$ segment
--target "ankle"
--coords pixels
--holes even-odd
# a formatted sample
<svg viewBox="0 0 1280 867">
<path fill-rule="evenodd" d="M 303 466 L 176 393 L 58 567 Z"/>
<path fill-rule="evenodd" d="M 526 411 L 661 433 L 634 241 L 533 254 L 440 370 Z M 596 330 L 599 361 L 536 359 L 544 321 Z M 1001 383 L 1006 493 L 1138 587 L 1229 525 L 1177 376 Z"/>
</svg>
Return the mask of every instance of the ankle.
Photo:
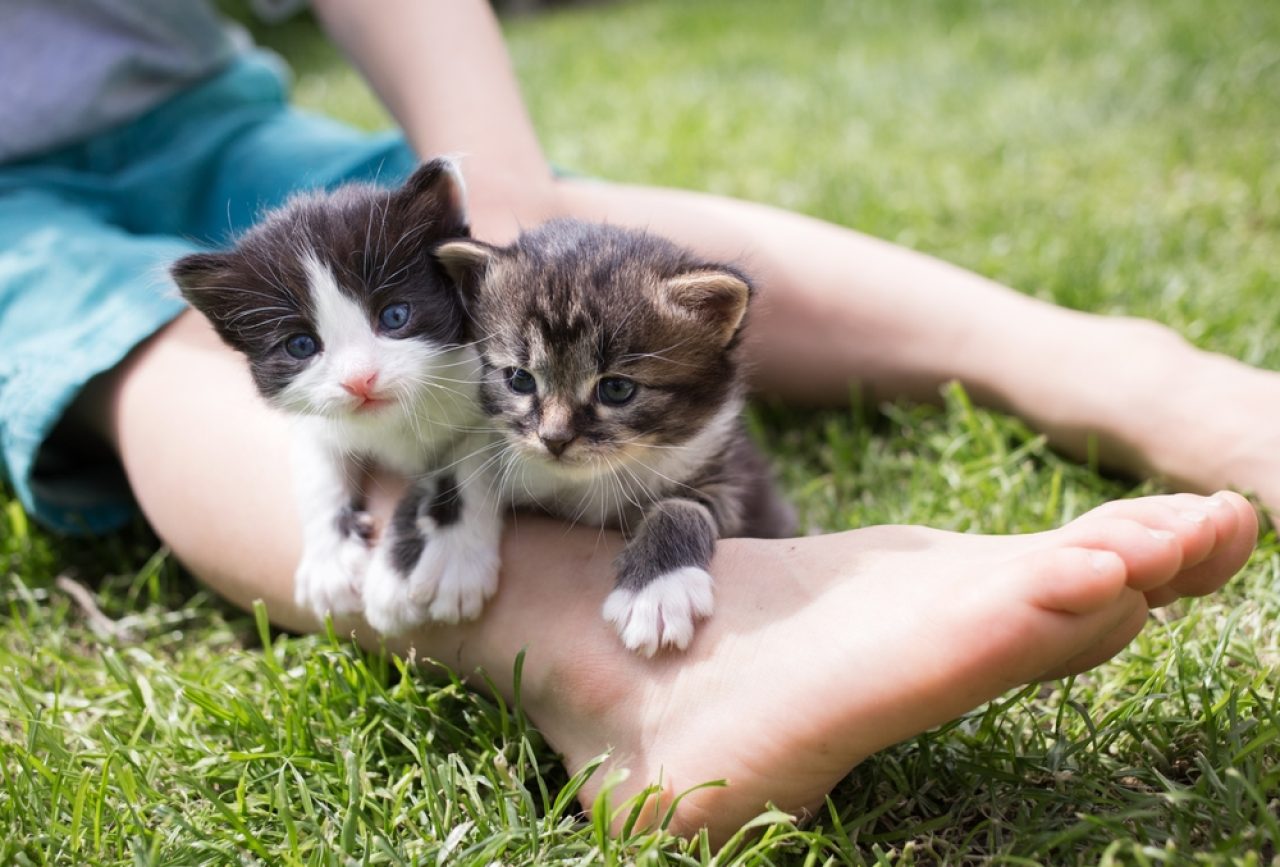
<svg viewBox="0 0 1280 867">
<path fill-rule="evenodd" d="M 1160 437 L 1167 437 L 1172 423 L 1186 423 L 1187 406 L 1175 400 L 1193 368 L 1197 352 L 1180 335 L 1164 325 L 1135 317 L 1110 317 L 1041 307 L 1007 326 L 1011 336 L 1002 353 L 978 353 L 978 370 L 969 386 L 978 401 L 1018 415 L 1048 435 L 1053 445 L 1077 458 L 1095 457 L 1104 465 L 1139 474 L 1163 470 L 1152 450 Z"/>
</svg>

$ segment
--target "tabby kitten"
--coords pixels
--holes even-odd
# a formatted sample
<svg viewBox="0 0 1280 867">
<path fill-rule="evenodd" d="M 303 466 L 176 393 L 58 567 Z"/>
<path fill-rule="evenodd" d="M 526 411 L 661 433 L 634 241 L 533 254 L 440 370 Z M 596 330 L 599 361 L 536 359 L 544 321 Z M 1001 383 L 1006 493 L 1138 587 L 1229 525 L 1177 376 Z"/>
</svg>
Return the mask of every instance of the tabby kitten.
<svg viewBox="0 0 1280 867">
<path fill-rule="evenodd" d="M 208 318 L 224 341 L 247 357 L 254 382 L 266 401 L 294 416 L 292 454 L 297 504 L 303 527 L 303 552 L 296 576 L 296 602 L 321 616 L 363 611 L 370 625 L 394 634 L 429 619 L 452 622 L 475 616 L 496 589 L 501 518 L 485 499 L 466 492 L 474 470 L 457 457 L 476 451 L 469 434 L 482 421 L 476 412 L 478 358 L 464 340 L 464 311 L 456 289 L 430 253 L 437 242 L 469 235 L 462 178 L 452 161 L 437 159 L 421 166 L 399 190 L 354 183 L 330 193 L 301 195 L 267 217 L 227 252 L 193 254 L 178 261 L 171 271 L 185 298 Z M 359 481 L 371 463 L 408 475 L 413 483 L 372 555 L 366 540 Z"/>
<path fill-rule="evenodd" d="M 508 503 L 535 506 L 569 520 L 622 529 L 629 541 L 616 561 L 617 581 L 602 613 L 614 624 L 627 647 L 650 656 L 663 646 L 688 647 L 696 622 L 713 611 L 712 578 L 707 571 L 717 537 L 778 537 L 792 532 L 793 513 L 775 490 L 766 464 L 748 438 L 740 420 L 745 391 L 740 351 L 743 322 L 753 290 L 745 277 L 733 268 L 708 262 L 660 237 L 614 227 L 561 219 L 525 233 L 503 249 L 472 240 L 448 241 L 435 254 L 461 288 L 478 340 L 482 368 L 481 407 L 505 435 L 508 446 L 495 482 Z"/>
</svg>

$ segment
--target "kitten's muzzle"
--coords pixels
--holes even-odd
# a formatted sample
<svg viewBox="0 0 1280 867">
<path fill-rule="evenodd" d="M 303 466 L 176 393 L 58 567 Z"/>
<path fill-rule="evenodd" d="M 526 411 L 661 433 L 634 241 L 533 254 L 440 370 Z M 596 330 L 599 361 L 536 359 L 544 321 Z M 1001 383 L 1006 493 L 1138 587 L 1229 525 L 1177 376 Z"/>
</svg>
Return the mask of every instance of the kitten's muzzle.
<svg viewBox="0 0 1280 867">
<path fill-rule="evenodd" d="M 385 392 L 379 392 L 377 387 L 378 373 L 375 371 L 353 375 L 347 378 L 340 383 L 343 390 L 353 398 L 355 402 L 349 409 L 354 412 L 363 414 L 377 410 L 392 403 Z"/>
<path fill-rule="evenodd" d="M 566 430 L 555 430 L 557 431 L 539 432 L 540 440 L 546 449 L 557 458 L 561 456 L 567 448 L 577 437 L 574 432 Z"/>
<path fill-rule="evenodd" d="M 378 373 L 375 371 L 351 376 L 341 382 L 341 387 L 348 393 L 366 402 L 378 400 L 379 396 L 375 392 Z"/>
</svg>

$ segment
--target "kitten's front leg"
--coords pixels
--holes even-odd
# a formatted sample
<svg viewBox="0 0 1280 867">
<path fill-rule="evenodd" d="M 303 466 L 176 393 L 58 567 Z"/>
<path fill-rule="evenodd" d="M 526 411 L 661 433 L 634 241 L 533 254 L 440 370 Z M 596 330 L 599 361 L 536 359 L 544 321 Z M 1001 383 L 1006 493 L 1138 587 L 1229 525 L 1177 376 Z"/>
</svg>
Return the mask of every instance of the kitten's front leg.
<svg viewBox="0 0 1280 867">
<path fill-rule="evenodd" d="M 713 580 L 708 571 L 718 533 L 715 520 L 707 507 L 691 499 L 671 498 L 656 503 L 648 511 L 638 532 L 618 557 L 616 588 L 606 600 L 603 612 L 606 619 L 614 624 L 625 645 L 632 650 L 651 657 L 662 647 L 671 646 L 684 650 L 692 640 L 695 622 L 710 615 L 713 609 Z"/>
<path fill-rule="evenodd" d="M 295 574 L 295 602 L 322 618 L 327 613 L 339 616 L 359 611 L 362 606 L 361 585 L 370 555 L 365 524 L 367 517 L 361 510 L 353 480 L 361 475 L 356 462 L 340 453 L 304 425 L 297 425 L 293 433 L 291 456 L 295 495 L 303 536 L 302 556 Z"/>
<path fill-rule="evenodd" d="M 372 627 L 385 634 L 397 634 L 428 621 L 452 623 L 476 618 L 497 589 L 502 513 L 488 495 L 490 487 L 476 472 L 463 475 L 461 480 L 451 472 L 417 482 L 400 502 L 384 539 L 377 546 L 365 590 L 365 616 Z"/>
</svg>

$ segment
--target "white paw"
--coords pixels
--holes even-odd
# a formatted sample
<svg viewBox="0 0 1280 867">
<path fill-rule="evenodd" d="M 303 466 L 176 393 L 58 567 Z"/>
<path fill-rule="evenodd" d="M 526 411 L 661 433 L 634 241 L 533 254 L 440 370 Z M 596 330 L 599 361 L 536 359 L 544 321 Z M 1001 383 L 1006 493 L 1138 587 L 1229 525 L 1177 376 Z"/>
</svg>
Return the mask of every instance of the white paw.
<svg viewBox="0 0 1280 867">
<path fill-rule="evenodd" d="M 346 542 L 335 552 L 306 551 L 295 575 L 295 600 L 298 605 L 311 611 L 321 618 L 331 613 L 335 618 L 360 611 L 363 607 L 362 584 L 368 560 L 368 548 L 362 545 L 363 557 L 348 550 Z"/>
<path fill-rule="evenodd" d="M 365 618 L 372 627 L 383 634 L 396 635 L 429 621 L 453 623 L 476 618 L 497 589 L 499 566 L 498 549 L 492 545 L 478 546 L 461 533 L 447 529 L 437 531 L 429 538 L 421 556 L 408 576 L 401 575 L 382 555 L 375 558 L 365 583 Z"/>
<path fill-rule="evenodd" d="M 372 551 L 369 544 L 364 539 L 352 536 L 345 538 L 338 548 L 336 560 L 340 568 L 350 575 L 356 578 L 358 587 L 362 583 L 372 561 Z"/>
<path fill-rule="evenodd" d="M 364 612 L 366 620 L 375 630 L 384 635 L 397 635 L 423 623 L 427 618 L 427 607 L 434 590 L 434 585 L 424 586 L 420 584 L 416 589 L 417 600 L 409 577 L 403 575 L 391 565 L 386 556 L 375 556 L 365 581 L 364 592 Z M 429 576 L 419 576 L 421 581 Z"/>
<path fill-rule="evenodd" d="M 693 638 L 695 621 L 710 616 L 714 607 L 712 575 L 699 567 L 686 567 L 663 574 L 638 591 L 620 588 L 614 590 L 606 600 L 603 611 L 605 619 L 612 623 L 627 648 L 651 657 L 661 648 L 671 646 L 684 651 Z"/>
<path fill-rule="evenodd" d="M 479 617 L 486 601 L 494 595 L 498 585 L 499 559 L 497 547 L 477 545 L 463 533 L 447 530 L 438 534 L 433 541 L 440 562 L 438 568 L 439 580 L 429 610 L 430 619 L 446 623 L 454 623 Z M 432 545 L 428 545 L 427 555 L 431 554 Z"/>
</svg>

